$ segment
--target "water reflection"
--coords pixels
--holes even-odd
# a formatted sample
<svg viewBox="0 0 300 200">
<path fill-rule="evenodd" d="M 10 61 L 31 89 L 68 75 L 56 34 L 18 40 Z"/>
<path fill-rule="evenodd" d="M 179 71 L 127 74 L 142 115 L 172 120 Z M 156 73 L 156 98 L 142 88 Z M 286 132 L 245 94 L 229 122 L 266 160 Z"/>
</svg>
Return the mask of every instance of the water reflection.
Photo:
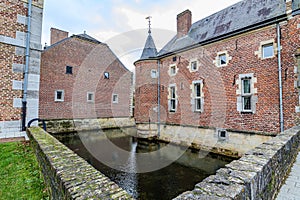
<svg viewBox="0 0 300 200">
<path fill-rule="evenodd" d="M 119 171 L 109 167 L 102 163 L 89 153 L 83 144 L 78 134 L 68 137 L 55 136 L 61 141 L 80 156 L 87 160 L 91 164 L 100 171 L 107 176 L 134 197 L 138 199 L 147 200 L 164 200 L 173 198 L 185 191 L 193 189 L 196 184 L 208 176 L 215 173 L 217 169 L 222 167 L 233 160 L 232 159 L 219 156 L 205 152 L 193 152 L 189 149 L 175 162 L 166 167 L 153 172 L 143 173 L 137 173 L 140 162 L 137 162 L 138 156 L 140 154 L 151 152 L 157 153 L 147 160 L 143 160 L 143 165 L 151 165 L 152 162 L 169 162 L 173 160 L 174 155 L 181 151 L 182 147 L 171 144 L 167 151 L 156 151 L 163 148 L 168 144 L 151 141 L 139 140 L 129 135 L 127 131 L 123 129 L 121 130 L 111 130 L 105 131 L 106 138 L 94 132 L 85 132 L 85 138 L 89 138 L 91 144 L 98 149 L 97 153 L 102 154 L 110 158 L 113 165 L 118 165 L 123 171 Z M 127 158 L 122 158 L 115 152 L 110 152 L 105 145 L 107 138 L 115 145 L 129 153 Z"/>
</svg>

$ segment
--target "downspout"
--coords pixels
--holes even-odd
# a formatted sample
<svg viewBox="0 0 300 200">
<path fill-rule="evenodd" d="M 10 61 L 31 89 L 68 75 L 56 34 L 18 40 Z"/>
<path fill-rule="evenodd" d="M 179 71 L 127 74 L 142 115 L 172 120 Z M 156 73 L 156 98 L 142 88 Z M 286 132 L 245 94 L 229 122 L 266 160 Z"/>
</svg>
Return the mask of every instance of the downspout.
<svg viewBox="0 0 300 200">
<path fill-rule="evenodd" d="M 281 58 L 281 40 L 280 25 L 281 24 L 277 23 L 277 39 L 278 47 L 277 52 L 278 50 L 278 70 L 279 92 L 280 110 L 280 131 L 283 132 L 284 130 L 284 125 L 283 108 L 283 97 L 282 80 L 282 75 Z"/>
<path fill-rule="evenodd" d="M 160 67 L 161 63 L 159 59 L 157 62 L 158 68 L 158 77 L 157 77 L 158 79 L 157 84 L 158 82 L 158 86 L 157 90 L 158 94 L 157 93 L 158 97 L 158 111 L 157 109 L 158 115 L 157 113 L 158 121 L 158 137 L 160 137 L 160 127 L 161 123 L 160 118 L 160 97 L 161 99 L 160 94 Z"/>
<path fill-rule="evenodd" d="M 31 23 L 32 4 L 32 0 L 28 0 L 28 9 L 27 28 L 27 34 L 26 45 L 26 49 L 25 58 L 26 56 L 24 75 L 23 93 L 22 106 L 22 131 L 25 131 L 26 129 L 26 116 L 27 98 L 28 81 L 29 77 L 28 78 L 29 70 L 29 63 L 30 49 Z"/>
</svg>

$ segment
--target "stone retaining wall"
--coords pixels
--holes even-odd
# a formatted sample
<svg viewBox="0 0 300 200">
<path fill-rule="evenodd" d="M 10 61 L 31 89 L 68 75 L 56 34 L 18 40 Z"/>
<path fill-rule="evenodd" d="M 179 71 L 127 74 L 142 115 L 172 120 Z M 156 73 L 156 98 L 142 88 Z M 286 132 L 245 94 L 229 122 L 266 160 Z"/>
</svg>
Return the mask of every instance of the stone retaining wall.
<svg viewBox="0 0 300 200">
<path fill-rule="evenodd" d="M 27 131 L 39 162 L 43 170 L 44 178 L 50 189 L 52 198 L 56 200 L 65 199 L 133 199 L 127 192 L 122 189 L 115 183 L 91 166 L 87 162 L 65 146 L 52 136 L 40 128 L 32 127 Z"/>
<path fill-rule="evenodd" d="M 275 198 L 289 171 L 299 151 L 300 137 L 300 127 L 295 127 L 284 132 L 267 142 L 265 142 L 254 149 L 248 152 L 240 159 L 232 162 L 225 167 L 217 171 L 215 175 L 210 176 L 195 186 L 194 190 L 186 192 L 175 198 L 176 200 L 191 199 L 220 199 L 224 200 L 235 199 L 235 200 L 244 199 L 254 200 L 259 199 L 265 200 L 266 199 L 270 200 Z"/>
<path fill-rule="evenodd" d="M 264 142 L 268 141 L 274 137 L 274 135 L 265 133 L 243 132 L 232 131 L 223 129 L 226 131 L 225 137 L 221 137 L 218 133 L 219 129 L 211 128 L 201 128 L 194 126 L 183 126 L 163 124 L 160 127 L 160 135 L 158 139 L 165 141 L 174 143 L 186 146 L 190 146 L 194 148 L 211 152 L 218 154 L 232 157 L 239 158 L 243 155 L 248 151 L 263 143 Z M 158 128 L 157 124 L 136 124 L 138 132 L 138 137 L 142 137 L 147 138 L 157 136 Z"/>
<path fill-rule="evenodd" d="M 47 129 L 47 132 L 54 133 L 68 133 L 78 131 L 86 131 L 104 129 L 108 129 L 126 127 L 130 127 L 135 126 L 135 123 L 134 118 L 129 118 L 126 117 L 122 118 L 110 118 L 88 119 L 72 119 L 50 120 L 45 120 Z"/>
</svg>

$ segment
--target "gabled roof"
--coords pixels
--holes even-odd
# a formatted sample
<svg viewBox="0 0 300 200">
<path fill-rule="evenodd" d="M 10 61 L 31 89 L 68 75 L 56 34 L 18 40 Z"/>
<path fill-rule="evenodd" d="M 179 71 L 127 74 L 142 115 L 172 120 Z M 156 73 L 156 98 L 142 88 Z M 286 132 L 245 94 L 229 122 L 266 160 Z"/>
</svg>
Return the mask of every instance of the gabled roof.
<svg viewBox="0 0 300 200">
<path fill-rule="evenodd" d="M 70 37 L 64 38 L 66 39 L 61 40 L 56 43 L 51 45 L 51 46 L 46 47 L 44 50 L 47 50 L 60 44 L 64 42 L 73 38 L 77 38 L 91 42 L 92 42 L 96 44 L 101 44 L 101 42 L 92 37 L 88 35 L 84 32 L 83 34 L 73 35 Z"/>
<path fill-rule="evenodd" d="M 153 39 L 150 33 L 149 34 L 146 41 L 142 54 L 140 60 L 152 58 L 157 56 L 157 50 Z"/>
<path fill-rule="evenodd" d="M 286 5 L 285 0 L 243 0 L 218 12 L 196 22 L 192 25 L 187 36 L 180 38 L 176 36 L 159 52 L 159 56 L 179 50 L 183 49 L 196 44 L 201 44 L 211 40 L 226 36 L 242 30 L 248 30 L 252 27 L 255 27 L 257 25 L 266 23 L 280 18 L 286 15 Z"/>
</svg>

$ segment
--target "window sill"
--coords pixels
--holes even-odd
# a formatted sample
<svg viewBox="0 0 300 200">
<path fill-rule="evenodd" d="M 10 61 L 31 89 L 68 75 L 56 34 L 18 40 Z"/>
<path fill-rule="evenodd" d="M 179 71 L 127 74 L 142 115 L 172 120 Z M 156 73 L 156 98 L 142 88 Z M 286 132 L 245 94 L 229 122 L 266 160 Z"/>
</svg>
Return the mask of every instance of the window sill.
<svg viewBox="0 0 300 200">
<path fill-rule="evenodd" d="M 242 111 L 241 114 L 254 114 L 254 112 L 252 111 Z"/>
</svg>

